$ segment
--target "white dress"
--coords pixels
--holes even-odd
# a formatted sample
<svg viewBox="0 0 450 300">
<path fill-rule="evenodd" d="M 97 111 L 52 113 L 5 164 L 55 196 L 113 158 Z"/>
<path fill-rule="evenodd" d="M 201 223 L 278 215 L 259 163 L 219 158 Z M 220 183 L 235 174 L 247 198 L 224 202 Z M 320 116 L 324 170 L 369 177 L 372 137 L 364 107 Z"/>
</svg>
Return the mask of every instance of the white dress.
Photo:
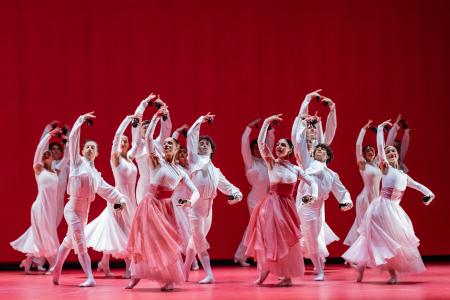
<svg viewBox="0 0 450 300">
<path fill-rule="evenodd" d="M 394 270 L 398 272 L 411 273 L 417 273 L 426 270 L 418 250 L 419 240 L 415 235 L 411 220 L 406 213 L 399 205 L 406 187 L 411 187 L 421 192 L 428 197 L 434 194 L 426 187 L 416 182 L 409 176 L 401 170 L 388 166 L 387 173 L 382 175 L 382 189 L 379 198 L 375 199 L 370 205 L 358 230 L 360 234 L 358 238 L 346 252 L 341 256 L 347 261 L 360 266 L 375 267 L 385 270 Z M 386 161 L 384 150 L 383 128 L 379 125 L 377 137 L 378 150 L 382 157 L 383 161 Z"/>
<path fill-rule="evenodd" d="M 362 143 L 366 131 L 363 127 L 361 130 L 356 143 L 356 157 L 358 162 L 364 163 L 364 169 L 359 171 L 363 180 L 364 185 L 363 189 L 356 199 L 356 218 L 343 244 L 350 246 L 358 237 L 358 229 L 370 203 L 379 196 L 380 183 L 382 174 L 381 171 L 377 165 L 377 159 L 374 159 L 374 163 L 372 164 L 365 161 L 362 151 Z"/>
<path fill-rule="evenodd" d="M 199 254 L 209 249 L 209 244 L 206 238 L 211 226 L 212 220 L 212 209 L 213 201 L 217 194 L 217 188 L 226 195 L 235 195 L 242 200 L 242 194 L 239 189 L 230 183 L 225 177 L 219 169 L 215 167 L 209 156 L 199 155 L 198 149 L 200 126 L 204 117 L 199 117 L 188 131 L 187 142 L 187 146 L 189 162 L 190 174 L 191 179 L 200 194 L 200 199 L 190 208 L 189 215 L 192 231 L 192 235 L 189 242 L 188 248 L 193 249 Z"/>
<path fill-rule="evenodd" d="M 111 162 L 116 187 L 122 194 L 126 196 L 126 207 L 120 212 L 114 211 L 113 204 L 107 203 L 106 207 L 99 216 L 86 225 L 85 231 L 87 244 L 88 247 L 92 247 L 96 251 L 111 255 L 118 258 L 125 258 L 127 255 L 127 244 L 132 222 L 136 208 L 135 189 L 136 183 L 137 169 L 129 156 L 127 159 L 119 156 L 119 165 L 115 166 L 113 162 Z M 112 153 L 120 152 L 120 141 L 123 134 L 131 119 L 126 117 L 119 127 L 115 135 L 112 148 Z"/>
<path fill-rule="evenodd" d="M 246 127 L 241 139 L 241 152 L 245 167 L 247 180 L 251 187 L 249 194 L 247 196 L 247 204 L 250 217 L 254 209 L 258 202 L 265 198 L 268 195 L 270 183 L 266 164 L 262 158 L 254 157 L 251 152 L 249 139 L 252 128 Z M 245 255 L 246 249 L 244 245 L 244 241 L 247 230 L 247 225 L 240 243 L 234 255 L 235 258 L 241 260 L 245 260 Z M 272 151 L 274 143 L 274 129 L 267 132 L 267 142 L 268 148 Z"/>
<path fill-rule="evenodd" d="M 340 204 L 352 203 L 349 193 L 340 180 L 338 174 L 328 168 L 324 162 L 320 162 L 311 158 L 307 148 L 306 139 L 306 122 L 301 120 L 298 132 L 294 136 L 294 150 L 299 160 L 298 162 L 304 169 L 306 174 L 312 177 L 317 184 L 319 190 L 318 197 L 312 204 L 304 205 L 302 201 L 302 196 L 311 194 L 310 187 L 302 181 L 298 188 L 296 200 L 297 211 L 299 215 L 301 223 L 301 230 L 303 237 L 302 243 L 303 245 L 304 256 L 310 258 L 317 254 L 324 260 L 329 254 L 326 246 L 330 239 L 330 234 L 326 239 L 326 224 L 324 221 L 324 205 L 329 196 L 330 191 Z"/>
<path fill-rule="evenodd" d="M 56 255 L 60 244 L 57 232 L 58 223 L 56 218 L 57 204 L 57 199 L 58 176 L 56 172 L 52 172 L 42 168 L 40 174 L 35 176 L 38 188 L 38 194 L 31 208 L 31 226 L 16 240 L 10 243 L 14 249 L 33 257 L 52 257 Z M 48 142 L 50 139 L 50 134 L 46 134 L 39 144 L 35 154 L 34 165 L 38 164 L 43 165 L 42 160 L 43 154 L 47 148 Z"/>
</svg>

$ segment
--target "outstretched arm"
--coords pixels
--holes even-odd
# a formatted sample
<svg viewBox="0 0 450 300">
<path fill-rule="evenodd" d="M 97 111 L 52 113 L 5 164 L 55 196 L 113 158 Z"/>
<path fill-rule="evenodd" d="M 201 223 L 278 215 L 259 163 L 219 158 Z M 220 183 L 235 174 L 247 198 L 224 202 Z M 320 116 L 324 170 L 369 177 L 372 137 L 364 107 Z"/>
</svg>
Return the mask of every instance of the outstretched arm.
<svg viewBox="0 0 450 300">
<path fill-rule="evenodd" d="M 353 207 L 353 203 L 351 199 L 350 195 L 348 191 L 345 187 L 340 180 L 339 176 L 335 173 L 333 173 L 333 181 L 332 185 L 331 190 L 333 194 L 339 203 L 340 204 L 344 204 L 346 205 L 341 208 L 341 210 L 348 210 L 352 208 Z"/>
<path fill-rule="evenodd" d="M 427 205 L 431 203 L 435 196 L 432 192 L 431 190 L 430 190 L 425 186 L 419 183 L 414 180 L 408 175 L 407 176 L 407 186 L 414 189 L 419 191 L 420 192 L 425 196 L 429 196 L 431 198 L 425 204 Z"/>
<path fill-rule="evenodd" d="M 267 140 L 267 134 L 268 128 L 271 122 L 276 121 L 282 121 L 281 116 L 281 114 L 277 114 L 265 119 L 264 121 L 257 140 L 259 150 L 267 166 L 270 168 L 273 166 L 275 159 L 270 149 L 268 148 L 266 138 Z"/>
</svg>

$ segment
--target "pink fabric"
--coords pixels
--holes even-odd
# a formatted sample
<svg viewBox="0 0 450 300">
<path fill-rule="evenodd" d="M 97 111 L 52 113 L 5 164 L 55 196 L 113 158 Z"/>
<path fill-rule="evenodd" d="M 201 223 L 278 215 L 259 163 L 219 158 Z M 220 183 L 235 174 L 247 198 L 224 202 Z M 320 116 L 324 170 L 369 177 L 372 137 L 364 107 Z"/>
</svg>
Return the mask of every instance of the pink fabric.
<svg viewBox="0 0 450 300">
<path fill-rule="evenodd" d="M 181 248 L 182 239 L 170 221 L 170 212 L 167 207 L 166 202 L 170 203 L 170 198 L 173 191 L 165 189 L 163 187 L 151 185 L 150 192 L 148 192 L 138 206 L 132 225 L 128 245 L 128 251 L 131 255 L 133 264 L 132 271 L 133 275 L 138 278 L 148 278 L 163 283 L 184 283 L 185 277 L 182 265 Z"/>
<path fill-rule="evenodd" d="M 300 276 L 304 273 L 303 258 L 301 253 L 299 241 L 301 237 L 300 229 L 300 221 L 295 206 L 295 201 L 292 196 L 295 184 L 289 184 L 279 183 L 270 186 L 270 191 L 267 197 L 258 203 L 254 210 L 249 222 L 248 229 L 244 244 L 247 248 L 246 255 L 256 258 L 259 271 L 269 271 L 279 276 L 289 277 Z"/>
</svg>

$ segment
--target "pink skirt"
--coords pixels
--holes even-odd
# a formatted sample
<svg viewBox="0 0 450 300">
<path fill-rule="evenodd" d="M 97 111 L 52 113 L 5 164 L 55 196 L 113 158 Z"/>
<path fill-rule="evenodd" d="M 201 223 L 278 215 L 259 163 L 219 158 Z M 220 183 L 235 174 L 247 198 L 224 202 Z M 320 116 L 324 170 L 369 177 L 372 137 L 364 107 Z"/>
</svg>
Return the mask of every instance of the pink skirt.
<svg viewBox="0 0 450 300">
<path fill-rule="evenodd" d="M 185 276 L 181 254 L 182 248 L 182 239 L 172 224 L 169 206 L 165 204 L 171 202 L 170 198 L 172 194 L 173 190 L 166 190 L 162 187 L 158 186 L 151 186 L 151 190 L 144 197 L 137 208 L 131 229 L 127 249 L 132 259 L 132 275 L 137 278 L 145 278 L 157 281 L 162 284 L 171 283 L 183 283 L 185 280 Z"/>
<path fill-rule="evenodd" d="M 279 276 L 286 277 L 294 277 L 303 275 L 304 271 L 303 257 L 301 251 L 299 241 L 301 237 L 300 229 L 300 221 L 296 211 L 295 202 L 292 196 L 293 192 L 294 184 L 278 184 L 271 185 L 269 193 L 266 198 L 259 202 L 253 211 L 249 223 L 247 233 L 245 237 L 244 244 L 247 248 L 246 255 L 253 257 L 257 260 L 259 271 L 269 271 Z"/>
</svg>

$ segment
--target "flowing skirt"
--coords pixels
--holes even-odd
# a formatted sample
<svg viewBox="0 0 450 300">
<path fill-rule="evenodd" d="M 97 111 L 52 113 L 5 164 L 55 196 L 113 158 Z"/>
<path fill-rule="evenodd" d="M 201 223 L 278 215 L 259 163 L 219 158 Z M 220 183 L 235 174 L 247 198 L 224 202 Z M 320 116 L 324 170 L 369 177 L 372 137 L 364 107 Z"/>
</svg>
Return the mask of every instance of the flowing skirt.
<svg viewBox="0 0 450 300">
<path fill-rule="evenodd" d="M 368 194 L 364 191 L 358 195 L 358 196 L 356 200 L 356 217 L 353 224 L 344 241 L 344 245 L 350 246 L 355 242 L 359 235 L 358 230 L 359 227 L 370 204 Z"/>
</svg>

